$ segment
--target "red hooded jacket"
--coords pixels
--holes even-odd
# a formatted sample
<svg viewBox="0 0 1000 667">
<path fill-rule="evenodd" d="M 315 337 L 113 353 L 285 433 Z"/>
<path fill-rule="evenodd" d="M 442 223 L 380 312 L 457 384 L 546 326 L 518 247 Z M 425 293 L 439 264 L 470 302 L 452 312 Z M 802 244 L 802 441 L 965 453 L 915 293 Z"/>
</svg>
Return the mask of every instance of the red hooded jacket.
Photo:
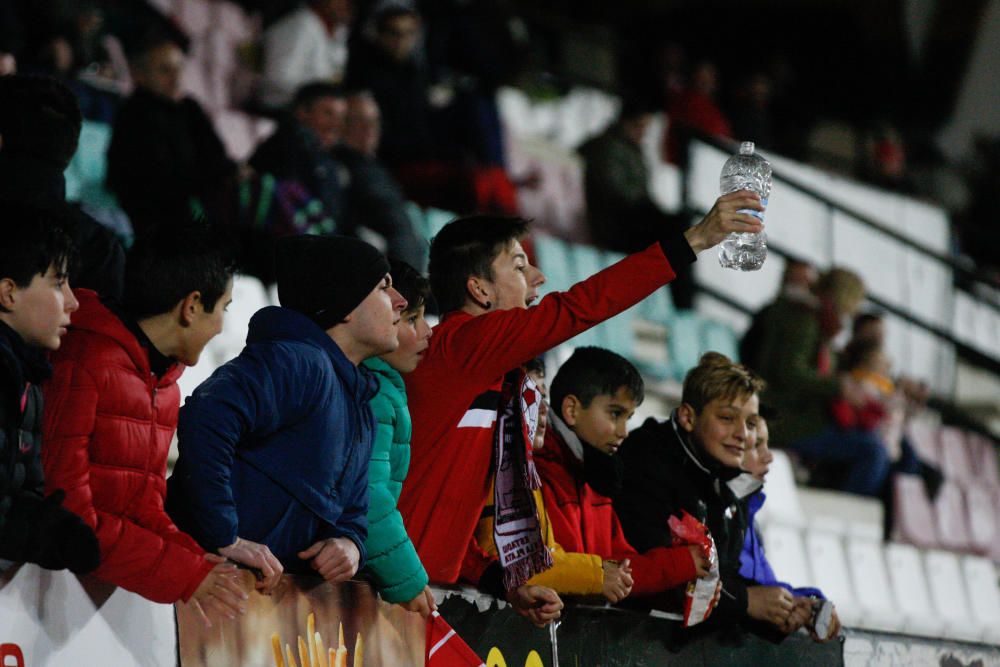
<svg viewBox="0 0 1000 667">
<path fill-rule="evenodd" d="M 72 326 L 52 360 L 55 374 L 43 388 L 45 401 L 42 454 L 47 494 L 60 487 L 66 492 L 65 507 L 81 516 L 95 531 L 100 542 L 101 564 L 93 575 L 159 603 L 170 603 L 189 599 L 213 566 L 193 539 L 179 531 L 164 511 L 166 460 L 178 417 L 180 394 L 176 381 L 184 368 L 176 363 L 159 379 L 151 372 L 148 354 L 128 328 L 91 290 L 76 290 L 81 307 L 72 317 Z"/>
<path fill-rule="evenodd" d="M 607 560 L 622 560 L 627 558 L 631 561 L 633 580 L 632 595 L 641 596 L 662 593 L 696 578 L 695 565 L 687 547 L 655 547 L 641 554 L 625 540 L 619 520 L 613 508 L 611 499 L 596 492 L 583 480 L 583 465 L 558 432 L 554 422 L 558 417 L 550 414 L 544 447 L 535 453 L 535 461 L 543 484 L 542 489 L 545 505 L 556 540 L 566 551 L 596 554 Z"/>
</svg>

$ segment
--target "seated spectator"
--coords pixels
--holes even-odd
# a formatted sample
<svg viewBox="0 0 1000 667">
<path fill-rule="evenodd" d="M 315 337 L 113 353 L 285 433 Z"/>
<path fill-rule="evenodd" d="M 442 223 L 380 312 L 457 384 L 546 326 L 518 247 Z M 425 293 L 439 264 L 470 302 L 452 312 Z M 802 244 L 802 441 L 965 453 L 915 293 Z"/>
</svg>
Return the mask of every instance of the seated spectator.
<svg viewBox="0 0 1000 667">
<path fill-rule="evenodd" d="M 786 260 L 778 296 L 787 301 L 803 304 L 806 308 L 817 308 L 818 302 L 814 289 L 819 277 L 815 267 L 804 261 L 790 258 Z M 755 314 L 750 326 L 744 334 L 739 345 L 740 360 L 746 366 L 755 370 L 759 369 L 763 331 L 768 327 L 772 317 L 772 310 L 777 307 L 780 299 L 767 305 Z"/>
<path fill-rule="evenodd" d="M 746 533 L 740 557 L 740 576 L 764 587 L 779 586 L 792 593 L 794 607 L 782 631 L 789 635 L 803 626 L 809 631 L 814 640 L 824 642 L 839 635 L 840 622 L 833 609 L 828 633 L 822 637 L 817 634 L 815 626 L 814 608 L 815 602 L 826 598 L 817 588 L 794 588 L 789 584 L 779 581 L 767 559 L 756 518 L 766 499 L 765 493 L 761 490 L 773 458 L 769 448 L 769 434 L 767 420 L 760 415 L 757 422 L 757 435 L 755 444 L 746 449 L 742 468 L 747 474 L 736 478 L 730 482 L 731 489 L 735 485 L 731 483 L 749 476 L 754 483 L 750 488 L 750 495 L 744 497 L 746 517 Z M 765 412 L 764 406 L 761 406 L 761 414 Z"/>
<path fill-rule="evenodd" d="M 291 106 L 291 115 L 283 121 L 275 132 L 257 147 L 249 162 L 256 171 L 273 175 L 277 180 L 291 180 L 300 182 L 312 196 L 318 199 L 340 229 L 346 224 L 345 190 L 350 179 L 349 173 L 343 164 L 333 157 L 331 152 L 343 136 L 345 115 L 347 107 L 341 88 L 331 83 L 315 82 L 305 85 L 297 91 Z"/>
<path fill-rule="evenodd" d="M 348 41 L 352 16 L 352 0 L 309 0 L 306 4 L 283 17 L 265 30 L 262 38 L 263 52 L 263 70 L 258 96 L 260 103 L 267 108 L 279 111 L 288 105 L 299 88 L 312 81 L 324 81 L 330 83 L 341 83 L 348 57 Z"/>
<path fill-rule="evenodd" d="M 412 3 L 388 0 L 375 6 L 371 20 L 373 28 L 371 37 L 361 39 L 353 49 L 347 71 L 346 84 L 352 89 L 370 90 L 381 112 L 382 131 L 378 155 L 391 169 L 403 164 L 425 162 L 439 157 L 439 150 L 432 128 L 430 93 L 431 85 L 430 73 L 419 49 L 421 25 L 420 17 Z"/>
<path fill-rule="evenodd" d="M 421 365 L 405 378 L 413 422 L 411 469 L 398 505 L 431 582 L 456 583 L 461 578 L 512 602 L 514 608 L 538 624 L 557 619 L 561 605 L 554 591 L 524 583 L 549 563 L 521 568 L 522 562 L 508 562 L 508 570 L 478 547 L 473 536 L 497 468 L 498 424 L 510 429 L 525 412 L 511 398 L 518 387 L 535 396 L 536 389 L 525 385 L 520 368 L 524 362 L 631 306 L 675 277 L 672 267 L 690 263 L 701 250 L 714 246 L 732 231 L 758 231 L 762 227 L 754 216 L 736 212 L 740 208 L 761 209 L 757 197 L 745 191 L 721 197 L 706 217 L 682 235 L 666 229 L 661 241 L 562 293 L 551 294 L 531 308 L 545 276 L 529 263 L 520 242 L 529 229 L 523 219 L 492 216 L 470 216 L 448 223 L 433 240 L 430 257 L 430 279 L 435 297 L 443 316 Z M 524 531 L 525 545 L 542 545 L 536 524 Z M 526 507 L 533 504 L 527 488 L 517 490 Z M 504 481 L 516 485 L 520 476 L 515 474 Z M 527 420 L 524 427 L 534 429 L 535 421 Z M 508 402 L 500 404 L 506 386 Z M 440 507 L 450 508 L 443 518 Z M 539 552 L 526 550 L 526 558 Z"/>
<path fill-rule="evenodd" d="M 666 223 L 681 228 L 680 224 L 669 220 L 652 199 L 649 190 L 649 171 L 640 146 L 653 118 L 654 108 L 635 98 L 630 98 L 625 101 L 616 121 L 601 134 L 586 141 L 578 150 L 585 161 L 585 188 L 588 225 L 593 242 L 601 247 L 624 252 L 632 252 L 651 243 Z"/>
<path fill-rule="evenodd" d="M 620 493 L 624 470 L 616 454 L 628 432 L 627 423 L 644 397 L 644 385 L 638 370 L 622 357 L 601 347 L 578 348 L 559 370 L 551 384 L 554 409 L 550 415 L 544 447 L 537 453 L 537 465 L 543 484 L 542 491 L 556 540 L 571 551 L 593 553 L 608 561 L 630 561 L 634 583 L 632 595 L 638 597 L 663 593 L 708 572 L 708 562 L 697 546 L 654 547 L 640 553 L 630 545 L 624 536 L 610 497 Z"/>
<path fill-rule="evenodd" d="M 368 512 L 368 536 L 365 543 L 368 560 L 365 570 L 373 577 L 377 589 L 384 600 L 428 617 L 437 607 L 428 585 L 428 578 L 406 530 L 396 505 L 408 471 L 411 422 L 402 374 L 409 374 L 416 368 L 427 348 L 432 329 L 424 318 L 426 303 L 430 295 L 430 284 L 416 269 L 397 260 L 389 260 L 394 287 L 408 303 L 397 324 L 399 345 L 394 351 L 366 360 L 363 365 L 378 378 L 379 390 L 370 403 L 377 424 L 368 475 L 370 505 Z"/>
<path fill-rule="evenodd" d="M 812 304 L 782 295 L 767 307 L 767 316 L 756 320 L 760 324 L 758 351 L 754 358 L 755 368 L 769 383 L 768 397 L 772 403 L 783 406 L 784 419 L 775 425 L 774 436 L 800 455 L 814 470 L 814 481 L 848 492 L 876 497 L 882 492 L 890 464 L 884 443 L 876 432 L 857 430 L 846 432 L 839 428 L 830 409 L 831 402 L 839 396 L 853 406 L 860 406 L 865 398 L 856 385 L 834 375 L 831 341 L 839 333 L 843 318 L 851 318 L 857 313 L 865 293 L 864 284 L 856 274 L 845 269 L 833 268 L 820 278 L 815 290 L 816 302 Z"/>
<path fill-rule="evenodd" d="M 556 541 L 544 501 L 541 489 L 533 489 L 532 493 L 545 548 L 552 554 L 553 566 L 527 580 L 529 584 L 548 587 L 560 594 L 587 596 L 601 595 L 612 604 L 618 603 L 631 593 L 633 584 L 630 562 L 627 558 L 621 561 L 605 560 L 599 555 L 591 553 L 568 552 Z M 534 359 L 525 366 L 527 374 L 537 386 L 543 400 L 539 407 L 538 422 L 531 448 L 537 453 L 543 447 L 548 426 L 548 397 L 544 379 L 545 373 L 541 359 Z M 495 507 L 493 490 L 491 488 L 484 511 L 476 530 L 476 540 L 482 550 L 490 556 L 498 556 L 493 535 Z"/>
<path fill-rule="evenodd" d="M 345 227 L 345 233 L 356 234 L 358 227 L 364 226 L 382 235 L 386 241 L 388 255 L 397 257 L 419 270 L 425 268 L 428 244 L 415 228 L 406 210 L 407 200 L 399 184 L 376 156 L 381 136 L 381 119 L 378 105 L 373 96 L 365 91 L 348 96 L 346 120 L 342 144 L 333 153 L 350 171 L 350 185 L 348 189 L 350 212 Z"/>
<path fill-rule="evenodd" d="M 235 569 L 218 556 L 205 553 L 191 537 L 179 531 L 163 510 L 166 462 L 177 419 L 181 393 L 176 383 L 184 367 L 196 364 L 206 343 L 221 331 L 225 310 L 231 300 L 232 269 L 221 241 L 203 225 L 170 225 L 136 242 L 127 261 L 126 288 L 123 303 L 103 302 L 95 292 L 78 290 L 80 306 L 64 345 L 53 358 L 54 374 L 43 390 L 51 409 L 45 414 L 43 459 L 47 489 L 65 489 L 67 506 L 95 530 L 101 547 L 101 563 L 94 576 L 159 603 L 195 602 L 201 610 L 231 617 L 242 609 L 244 595 L 236 579 Z"/>
<path fill-rule="evenodd" d="M 46 77 L 13 75 L 0 77 L 0 198 L 27 203 L 37 206 L 60 206 L 65 200 L 65 179 L 63 174 L 76 152 L 81 128 L 80 111 L 73 93 L 63 84 Z M 71 283 L 77 287 L 91 289 L 112 299 L 120 299 L 122 293 L 125 257 L 121 243 L 113 233 L 75 206 L 64 208 L 64 222 L 79 256 L 69 269 Z"/>
<path fill-rule="evenodd" d="M 685 131 L 695 130 L 707 134 L 723 138 L 733 138 L 731 125 L 716 101 L 716 94 L 718 86 L 718 71 L 715 65 L 708 61 L 701 61 L 694 66 L 688 87 L 679 95 L 673 99 L 667 110 L 669 125 L 662 148 L 662 154 L 665 161 L 675 163 L 682 159 L 681 137 Z"/>
<path fill-rule="evenodd" d="M 639 551 L 672 545 L 668 519 L 686 512 L 706 524 L 716 544 L 723 590 L 717 606 L 707 621 L 688 631 L 690 635 L 714 629 L 741 627 L 766 636 L 784 634 L 795 605 L 791 594 L 780 586 L 761 586 L 740 574 L 740 559 L 747 523 L 746 512 L 727 482 L 740 475 L 745 452 L 755 444 L 759 395 L 765 384 L 758 376 L 720 354 L 710 351 L 688 372 L 683 385 L 681 403 L 668 420 L 659 422 L 651 418 L 630 434 L 620 448 L 625 471 L 621 490 L 614 499 L 614 508 L 620 518 L 625 536 Z"/>
<path fill-rule="evenodd" d="M 392 286 L 388 261 L 370 245 L 351 238 L 302 235 L 282 238 L 276 244 L 277 285 L 281 307 L 269 306 L 258 311 L 250 321 L 247 345 L 239 356 L 217 369 L 184 403 L 178 431 L 179 457 L 169 483 L 167 506 L 170 515 L 204 547 L 257 569 L 274 557 L 291 573 L 315 572 L 331 583 L 350 580 L 365 563 L 368 508 L 368 471 L 376 425 L 369 402 L 379 390 L 375 377 L 359 364 L 367 358 L 390 352 L 398 347 L 396 324 L 406 303 Z"/>
<path fill-rule="evenodd" d="M 165 216 L 184 217 L 199 209 L 210 212 L 213 219 L 222 215 L 228 194 L 237 176 L 236 166 L 230 159 L 210 119 L 195 99 L 185 95 L 181 86 L 181 76 L 185 57 L 180 47 L 168 38 L 153 37 L 145 43 L 132 63 L 136 89 L 122 106 L 115 122 L 107 156 L 107 184 L 131 219 L 136 235 L 143 234 L 142 221 Z"/>
<path fill-rule="evenodd" d="M 621 252 L 634 252 L 649 245 L 668 227 L 683 231 L 688 225 L 688 218 L 671 216 L 662 211 L 652 198 L 649 188 L 650 176 L 641 145 L 653 117 L 653 105 L 638 98 L 627 98 L 616 121 L 601 134 L 588 140 L 578 149 L 585 162 L 584 186 L 587 210 L 587 223 L 592 241 L 598 246 Z M 693 290 L 692 277 L 686 266 L 672 287 L 678 307 L 692 306 Z"/>
<path fill-rule="evenodd" d="M 35 207 L 0 201 L 0 215 L 12 222 L 3 232 L 0 247 L 0 560 L 35 563 L 49 569 L 68 569 L 83 574 L 97 568 L 100 555 L 94 532 L 70 511 L 61 506 L 66 493 L 58 489 L 46 497 L 41 456 L 43 405 L 41 385 L 53 371 L 44 353 L 59 349 L 78 303 L 70 289 L 67 274 L 75 250 L 58 216 Z"/>
<path fill-rule="evenodd" d="M 465 142 L 456 141 L 454 123 L 450 123 L 445 109 L 452 103 L 453 91 L 433 84 L 430 71 L 421 48 L 421 19 L 412 1 L 387 0 L 376 5 L 371 18 L 371 38 L 360 40 L 352 51 L 346 79 L 349 88 L 369 90 L 381 111 L 382 133 L 377 156 L 392 171 L 408 198 L 422 205 L 457 211 L 489 211 L 512 213 L 516 211 L 516 192 L 500 166 L 480 164 L 466 149 Z"/>
</svg>

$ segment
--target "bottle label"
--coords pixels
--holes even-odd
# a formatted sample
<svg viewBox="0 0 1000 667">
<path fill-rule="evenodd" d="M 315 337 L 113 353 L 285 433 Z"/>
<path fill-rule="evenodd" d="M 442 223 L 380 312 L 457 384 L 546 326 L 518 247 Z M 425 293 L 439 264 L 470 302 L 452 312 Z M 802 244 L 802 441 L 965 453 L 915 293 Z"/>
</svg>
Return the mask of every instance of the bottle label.
<svg viewBox="0 0 1000 667">
<path fill-rule="evenodd" d="M 763 222 L 764 218 L 765 211 L 760 211 L 749 209 L 741 209 L 736 212 L 752 215 L 757 218 Z M 761 198 L 761 204 L 766 208 L 768 204 L 768 198 Z"/>
</svg>

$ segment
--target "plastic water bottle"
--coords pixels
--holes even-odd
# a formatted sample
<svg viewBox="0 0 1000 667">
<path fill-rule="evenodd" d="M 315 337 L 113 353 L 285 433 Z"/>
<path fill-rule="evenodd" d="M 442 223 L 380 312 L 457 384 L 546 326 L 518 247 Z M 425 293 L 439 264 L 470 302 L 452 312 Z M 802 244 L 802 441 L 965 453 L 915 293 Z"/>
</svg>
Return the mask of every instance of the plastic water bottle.
<svg viewBox="0 0 1000 667">
<path fill-rule="evenodd" d="M 726 162 L 721 172 L 720 183 L 721 194 L 726 194 L 739 190 L 748 190 L 760 195 L 762 205 L 766 207 L 772 184 L 772 169 L 767 160 L 755 153 L 754 142 L 742 142 L 739 154 L 731 156 Z M 737 233 L 733 232 L 721 243 L 719 253 L 720 266 L 743 271 L 754 271 L 761 269 L 767 254 L 766 236 L 764 232 L 756 233 Z M 763 212 L 745 209 L 739 212 L 751 214 L 763 221 Z"/>
</svg>

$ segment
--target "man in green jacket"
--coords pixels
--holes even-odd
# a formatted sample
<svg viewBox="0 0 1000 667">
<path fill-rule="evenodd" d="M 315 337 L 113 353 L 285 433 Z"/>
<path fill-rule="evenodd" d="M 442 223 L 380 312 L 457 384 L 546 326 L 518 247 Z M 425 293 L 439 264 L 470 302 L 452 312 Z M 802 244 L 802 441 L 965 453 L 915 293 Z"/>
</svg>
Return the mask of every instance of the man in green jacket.
<svg viewBox="0 0 1000 667">
<path fill-rule="evenodd" d="M 402 373 L 413 372 L 428 346 L 432 330 L 424 318 L 426 300 L 430 293 L 429 282 L 412 267 L 401 261 L 391 259 L 390 268 L 394 286 L 409 303 L 397 326 L 399 347 L 393 352 L 363 362 L 379 379 L 379 391 L 370 403 L 377 422 L 376 433 L 369 470 L 369 529 L 366 544 L 368 559 L 366 567 L 383 599 L 426 617 L 437 608 L 428 584 L 428 576 L 408 535 L 397 507 L 398 498 L 409 468 L 411 425 Z"/>
</svg>

